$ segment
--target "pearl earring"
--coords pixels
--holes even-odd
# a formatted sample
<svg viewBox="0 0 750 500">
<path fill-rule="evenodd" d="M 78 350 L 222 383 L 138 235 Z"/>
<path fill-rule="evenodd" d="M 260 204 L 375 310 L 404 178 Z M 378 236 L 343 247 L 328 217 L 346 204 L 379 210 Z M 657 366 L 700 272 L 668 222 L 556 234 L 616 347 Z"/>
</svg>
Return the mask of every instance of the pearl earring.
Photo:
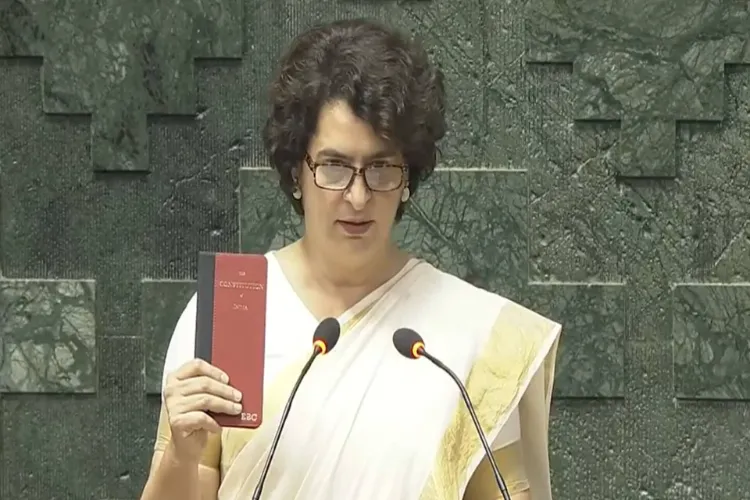
<svg viewBox="0 0 750 500">
<path fill-rule="evenodd" d="M 297 188 L 295 188 L 292 194 L 292 195 L 295 199 L 300 200 L 302 196 L 302 193 L 298 186 Z"/>
<path fill-rule="evenodd" d="M 401 197 L 401 202 L 405 203 L 409 199 L 410 195 L 410 191 L 408 187 L 405 187 L 402 192 Z"/>
</svg>

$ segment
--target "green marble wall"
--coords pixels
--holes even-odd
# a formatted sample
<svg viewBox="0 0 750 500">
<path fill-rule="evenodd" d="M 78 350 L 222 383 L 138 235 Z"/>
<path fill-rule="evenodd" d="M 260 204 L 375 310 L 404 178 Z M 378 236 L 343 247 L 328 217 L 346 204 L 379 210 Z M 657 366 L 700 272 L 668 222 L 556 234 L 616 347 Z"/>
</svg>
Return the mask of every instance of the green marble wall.
<svg viewBox="0 0 750 500">
<path fill-rule="evenodd" d="M 564 323 L 552 422 L 552 463 L 556 499 L 748 499 L 750 392 L 750 135 L 750 9 L 746 1 L 465 0 L 461 1 L 219 0 L 98 2 L 0 0 L 0 498 L 15 500 L 78 499 L 123 500 L 136 498 L 145 480 L 156 420 L 160 369 L 170 332 L 192 289 L 198 249 L 259 252 L 282 245 L 299 235 L 299 223 L 279 194 L 262 155 L 259 135 L 270 68 L 293 33 L 320 20 L 356 16 L 376 17 L 422 35 L 446 73 L 450 91 L 450 135 L 443 145 L 443 167 L 415 198 L 397 233 L 410 249 L 469 280 L 510 296 Z"/>
</svg>

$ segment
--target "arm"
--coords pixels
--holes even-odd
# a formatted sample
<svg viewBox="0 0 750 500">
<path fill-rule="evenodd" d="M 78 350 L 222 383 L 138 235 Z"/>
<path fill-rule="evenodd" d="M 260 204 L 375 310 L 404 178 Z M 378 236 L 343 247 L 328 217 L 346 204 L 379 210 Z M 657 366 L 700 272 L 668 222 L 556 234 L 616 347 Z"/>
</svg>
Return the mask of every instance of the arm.
<svg viewBox="0 0 750 500">
<path fill-rule="evenodd" d="M 526 367 L 534 374 L 523 391 L 517 408 L 503 425 L 492 444 L 493 454 L 513 500 L 552 500 L 548 440 L 550 408 L 556 355 L 561 326 L 514 303 L 503 308 L 494 326 L 483 365 L 479 364 L 482 373 L 476 377 L 486 384 L 486 379 L 493 380 L 496 387 L 503 387 L 504 381 L 493 373 L 496 367 L 503 364 L 503 353 L 532 349 L 537 353 L 534 362 L 525 358 L 515 359 L 511 356 L 505 366 L 511 366 L 513 362 Z M 488 461 L 484 458 L 470 477 L 464 500 L 494 500 L 502 497 L 493 477 Z M 492 401 L 491 393 L 486 390 L 474 389 L 479 397 Z M 495 411 L 488 418 L 499 419 L 502 413 Z M 494 405 L 498 411 L 503 405 Z M 466 386 L 471 384 L 471 376 Z"/>
<path fill-rule="evenodd" d="M 165 452 L 159 451 L 154 452 L 149 479 L 140 500 L 217 500 L 220 478 L 219 471 L 201 464 L 181 461 L 173 449 L 170 445 Z"/>
<path fill-rule="evenodd" d="M 531 498 L 530 494 L 527 489 L 527 491 L 516 493 L 512 493 L 511 496 L 512 500 L 531 500 Z M 500 498 L 502 497 L 497 497 Z"/>
<path fill-rule="evenodd" d="M 181 457 L 173 445 L 171 438 L 171 433 L 165 410 L 161 409 L 155 451 L 152 460 L 149 477 L 140 500 L 216 500 L 220 483 L 220 473 L 219 469 L 221 450 L 221 441 L 218 435 L 210 434 L 200 460 Z"/>
<path fill-rule="evenodd" d="M 512 500 L 531 500 L 528 482 L 526 476 L 520 442 L 516 441 L 492 452 L 505 482 Z M 485 457 L 472 475 L 462 500 L 503 500 L 502 495 L 496 483 L 489 461 Z"/>
<path fill-rule="evenodd" d="M 140 500 L 216 500 L 220 483 L 221 436 L 216 433 L 207 433 L 206 441 L 201 453 L 201 439 L 197 440 L 197 452 L 192 454 L 180 453 L 174 443 L 165 400 L 163 397 L 158 424 L 156 442 L 148 479 Z M 194 344 L 196 305 L 195 294 L 187 305 L 175 327 L 166 355 L 162 384 L 162 390 L 167 394 L 168 376 L 194 357 Z"/>
</svg>

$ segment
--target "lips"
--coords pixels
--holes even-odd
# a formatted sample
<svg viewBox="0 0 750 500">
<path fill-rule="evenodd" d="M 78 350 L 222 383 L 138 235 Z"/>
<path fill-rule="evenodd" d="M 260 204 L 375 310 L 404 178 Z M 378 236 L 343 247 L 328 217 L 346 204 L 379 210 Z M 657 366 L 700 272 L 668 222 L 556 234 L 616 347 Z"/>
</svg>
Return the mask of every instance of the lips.
<svg viewBox="0 0 750 500">
<path fill-rule="evenodd" d="M 368 231 L 372 225 L 374 221 L 349 221 L 339 220 L 339 225 L 348 233 L 352 235 L 361 235 Z"/>
</svg>

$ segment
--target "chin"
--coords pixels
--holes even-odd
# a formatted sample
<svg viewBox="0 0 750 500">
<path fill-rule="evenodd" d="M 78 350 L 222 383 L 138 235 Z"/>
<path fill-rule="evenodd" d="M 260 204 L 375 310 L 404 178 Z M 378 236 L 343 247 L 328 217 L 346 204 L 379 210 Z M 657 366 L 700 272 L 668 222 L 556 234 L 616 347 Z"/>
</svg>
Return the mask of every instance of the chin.
<svg viewBox="0 0 750 500">
<path fill-rule="evenodd" d="M 352 247 L 355 247 L 363 251 L 373 252 L 383 247 L 385 243 L 380 235 L 372 234 L 367 234 L 361 235 L 346 235 L 348 234 L 339 235 L 337 239 L 345 245 Z"/>
</svg>

